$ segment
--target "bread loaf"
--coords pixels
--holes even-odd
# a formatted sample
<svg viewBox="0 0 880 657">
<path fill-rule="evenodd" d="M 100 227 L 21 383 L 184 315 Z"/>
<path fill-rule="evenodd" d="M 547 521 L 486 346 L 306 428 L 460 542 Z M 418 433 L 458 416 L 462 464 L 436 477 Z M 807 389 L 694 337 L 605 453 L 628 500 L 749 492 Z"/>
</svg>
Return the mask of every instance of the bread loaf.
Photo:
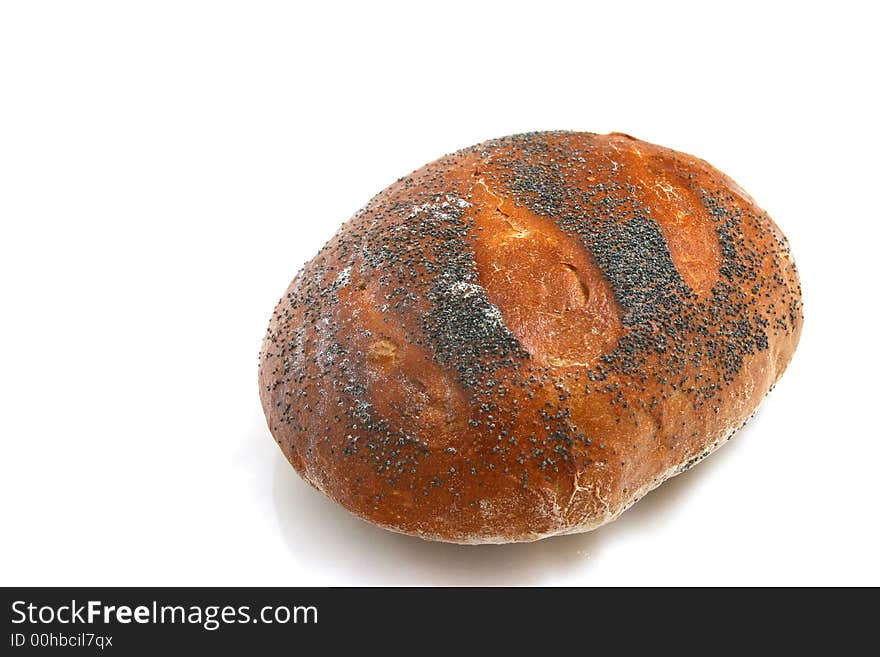
<svg viewBox="0 0 880 657">
<path fill-rule="evenodd" d="M 749 417 L 786 368 L 798 343 L 803 319 L 799 279 L 786 239 L 774 223 L 736 183 L 702 160 L 620 134 L 544 132 L 494 139 L 439 159 L 391 185 L 360 210 L 298 274 L 274 311 L 260 357 L 260 394 L 270 430 L 291 464 L 306 481 L 353 513 L 384 528 L 428 539 L 461 543 L 507 543 L 591 530 L 614 519 L 662 481 L 694 465 L 730 438 Z"/>
</svg>

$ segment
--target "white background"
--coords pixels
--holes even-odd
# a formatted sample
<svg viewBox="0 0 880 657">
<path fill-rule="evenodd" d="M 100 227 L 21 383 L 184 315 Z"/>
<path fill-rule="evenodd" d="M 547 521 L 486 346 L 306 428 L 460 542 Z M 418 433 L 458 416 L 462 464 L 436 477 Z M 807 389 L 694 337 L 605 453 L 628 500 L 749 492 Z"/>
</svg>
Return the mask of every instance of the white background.
<svg viewBox="0 0 880 657">
<path fill-rule="evenodd" d="M 878 115 L 876 22 L 869 3 L 647 4 L 571 2 L 489 3 L 171 2 L 32 2 L 0 4 L 0 386 L 0 527 L 0 583 L 7 585 L 684 584 L 880 584 L 877 491 L 880 451 L 877 412 Z M 591 534 L 524 545 L 472 547 L 431 544 L 385 532 L 350 516 L 301 482 L 279 453 L 264 424 L 257 394 L 257 353 L 271 310 L 294 274 L 355 210 L 394 179 L 449 151 L 506 133 L 556 128 L 626 133 L 703 157 L 732 176 L 758 200 L 789 236 L 802 275 L 807 319 L 800 348 L 788 372 L 744 433 L 694 470 L 664 485 L 613 524 Z"/>
</svg>

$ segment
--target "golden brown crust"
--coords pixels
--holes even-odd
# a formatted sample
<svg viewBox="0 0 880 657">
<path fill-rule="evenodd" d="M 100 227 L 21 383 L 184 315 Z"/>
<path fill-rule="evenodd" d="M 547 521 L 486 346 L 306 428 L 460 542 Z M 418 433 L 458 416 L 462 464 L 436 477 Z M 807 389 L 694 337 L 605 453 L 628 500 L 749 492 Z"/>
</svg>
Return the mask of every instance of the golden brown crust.
<svg viewBox="0 0 880 657">
<path fill-rule="evenodd" d="M 612 519 L 663 480 L 687 468 L 725 441 L 747 420 L 790 361 L 800 335 L 802 312 L 797 272 L 785 239 L 770 218 L 731 180 L 701 160 L 623 135 L 555 132 L 520 135 L 489 141 L 437 160 L 387 188 L 356 214 L 297 276 L 274 312 L 261 354 L 260 391 L 270 429 L 290 462 L 305 479 L 354 513 L 389 529 L 430 539 L 468 543 L 528 541 L 556 534 L 586 531 Z"/>
</svg>

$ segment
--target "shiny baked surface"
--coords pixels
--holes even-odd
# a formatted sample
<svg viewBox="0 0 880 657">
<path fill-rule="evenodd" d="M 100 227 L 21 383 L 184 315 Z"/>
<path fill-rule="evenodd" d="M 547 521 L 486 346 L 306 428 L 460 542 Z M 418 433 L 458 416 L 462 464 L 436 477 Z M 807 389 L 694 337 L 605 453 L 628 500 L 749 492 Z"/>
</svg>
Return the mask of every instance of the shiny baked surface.
<svg viewBox="0 0 880 657">
<path fill-rule="evenodd" d="M 460 542 L 511 542 L 592 529 L 612 519 L 656 485 L 702 459 L 745 422 L 786 367 L 797 344 L 802 321 L 799 282 L 786 240 L 774 223 L 735 183 L 700 159 L 624 136 L 553 132 L 519 135 L 485 142 L 440 159 L 391 185 L 357 213 L 297 276 L 274 312 L 261 355 L 260 393 L 272 433 L 291 463 L 306 480 L 353 512 L 387 528 L 432 539 Z"/>
</svg>

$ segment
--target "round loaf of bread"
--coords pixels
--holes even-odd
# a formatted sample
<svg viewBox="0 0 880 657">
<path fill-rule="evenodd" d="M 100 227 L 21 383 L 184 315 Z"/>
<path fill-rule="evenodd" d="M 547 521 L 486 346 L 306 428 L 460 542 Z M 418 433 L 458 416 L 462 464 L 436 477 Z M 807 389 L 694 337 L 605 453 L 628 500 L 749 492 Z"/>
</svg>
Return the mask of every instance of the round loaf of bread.
<svg viewBox="0 0 880 657">
<path fill-rule="evenodd" d="M 490 140 L 439 159 L 391 185 L 360 210 L 298 274 L 274 311 L 260 358 L 260 393 L 269 428 L 289 461 L 304 479 L 351 512 L 384 528 L 426 539 L 463 543 L 507 543 L 591 530 L 614 519 L 653 488 L 703 459 L 741 428 L 784 371 L 798 343 L 803 318 L 799 280 L 786 238 L 774 223 L 735 182 L 702 160 L 620 134 L 541 132 Z"/>
</svg>

